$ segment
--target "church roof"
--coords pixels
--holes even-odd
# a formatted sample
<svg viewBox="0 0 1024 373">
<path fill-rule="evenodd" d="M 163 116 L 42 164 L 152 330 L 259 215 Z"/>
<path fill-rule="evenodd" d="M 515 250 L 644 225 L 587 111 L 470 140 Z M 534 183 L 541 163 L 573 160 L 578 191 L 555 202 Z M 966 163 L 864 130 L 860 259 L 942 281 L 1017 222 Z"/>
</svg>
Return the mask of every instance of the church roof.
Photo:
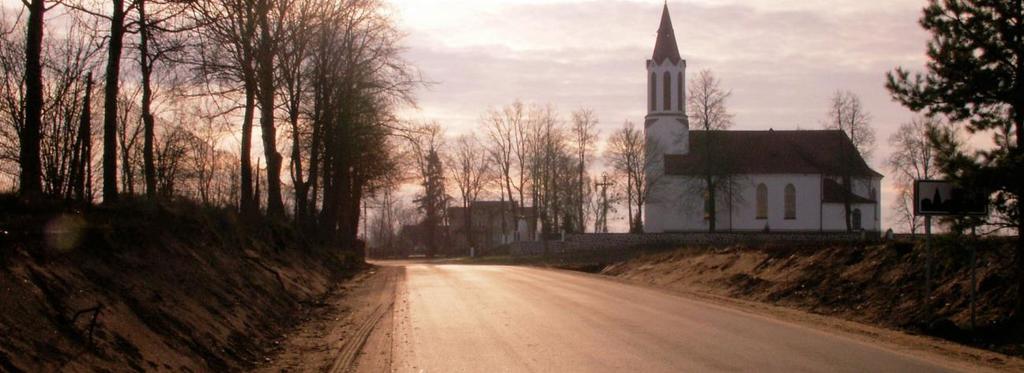
<svg viewBox="0 0 1024 373">
<path fill-rule="evenodd" d="M 658 31 L 655 47 L 652 58 L 652 61 L 657 64 L 662 63 L 665 59 L 669 59 L 673 64 L 678 63 L 681 59 L 675 37 L 675 35 L 670 17 L 667 2 L 664 7 L 660 25 Z"/>
<path fill-rule="evenodd" d="M 712 167 L 734 174 L 818 174 L 840 176 L 848 163 L 852 176 L 865 177 L 879 177 L 883 176 L 869 167 L 844 131 L 836 130 L 795 130 L 783 131 L 769 130 L 765 131 L 690 131 L 690 152 L 686 155 L 665 155 L 665 173 L 671 175 L 698 175 L 705 172 L 705 144 L 711 144 Z"/>
</svg>

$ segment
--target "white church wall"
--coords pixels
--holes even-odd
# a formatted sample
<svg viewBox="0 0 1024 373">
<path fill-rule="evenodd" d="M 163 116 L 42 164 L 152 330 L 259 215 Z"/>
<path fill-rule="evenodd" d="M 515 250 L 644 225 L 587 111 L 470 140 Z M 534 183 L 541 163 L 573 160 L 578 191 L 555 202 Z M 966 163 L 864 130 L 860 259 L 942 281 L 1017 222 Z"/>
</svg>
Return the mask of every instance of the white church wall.
<svg viewBox="0 0 1024 373">
<path fill-rule="evenodd" d="M 658 64 L 648 60 L 647 77 L 648 84 L 647 91 L 647 98 L 648 114 L 645 118 L 644 129 L 648 144 L 657 143 L 656 149 L 664 154 L 686 154 L 689 150 L 689 134 L 686 122 L 685 103 L 685 77 L 686 63 L 683 59 L 674 64 L 669 60 L 665 60 Z M 666 72 L 671 80 L 668 93 L 670 97 L 667 108 L 664 101 L 665 95 L 665 76 Z M 653 81 L 654 87 L 652 92 L 650 85 Z M 653 73 L 654 79 L 650 79 Z"/>
<path fill-rule="evenodd" d="M 844 215 L 845 211 L 843 203 L 827 203 L 823 205 L 825 221 L 824 229 L 827 231 L 846 231 L 846 226 Z M 880 224 L 878 219 L 876 219 L 877 213 L 876 204 L 872 203 L 864 203 L 862 204 L 851 204 L 851 211 L 857 209 L 861 211 L 861 217 L 862 229 L 869 231 L 880 231 Z"/>
<path fill-rule="evenodd" d="M 693 223 L 688 222 L 688 212 L 693 209 L 681 192 L 686 189 L 685 179 L 678 176 L 665 176 L 660 178 L 656 187 L 651 190 L 644 211 L 644 224 L 645 232 L 656 233 L 678 231 L 682 231 Z"/>
<path fill-rule="evenodd" d="M 767 224 L 772 231 L 819 231 L 819 209 L 821 197 L 820 175 L 792 174 L 767 174 L 738 176 L 735 182 L 737 187 L 732 199 L 732 205 L 730 210 L 728 194 L 719 192 L 717 207 L 718 212 L 716 228 L 721 231 L 762 231 Z M 654 191 L 645 212 L 645 231 L 650 232 L 673 232 L 706 231 L 709 226 L 704 218 L 703 205 L 699 184 L 701 180 L 690 177 L 670 176 L 664 178 L 658 188 Z M 758 219 L 756 213 L 756 186 L 763 182 L 768 189 L 767 210 L 767 219 Z M 794 219 L 785 219 L 785 186 L 792 183 L 796 191 L 796 215 Z"/>
<path fill-rule="evenodd" d="M 821 199 L 820 176 L 815 174 L 766 174 L 762 175 L 745 175 L 746 180 L 740 183 L 745 186 L 741 196 L 743 201 L 733 217 L 734 230 L 747 231 L 763 231 L 767 225 L 771 231 L 814 231 L 819 230 L 820 214 L 819 208 Z M 767 219 L 757 219 L 756 193 L 757 185 L 764 183 L 767 188 Z M 794 219 L 787 219 L 785 215 L 785 186 L 791 183 L 795 189 L 796 214 Z"/>
<path fill-rule="evenodd" d="M 799 231 L 846 231 L 843 205 L 833 203 L 821 204 L 821 176 L 814 174 L 762 174 L 758 175 L 744 175 L 737 178 L 736 183 L 738 188 L 734 195 L 730 212 L 727 194 L 719 194 L 717 222 L 718 231 L 764 231 L 766 224 L 772 232 Z M 708 226 L 704 216 L 700 188 L 695 186 L 702 182 L 697 178 L 666 175 L 652 192 L 644 213 L 645 231 L 653 233 L 708 231 Z M 854 204 L 854 208 L 861 209 L 862 228 L 871 231 L 880 231 L 880 205 L 874 203 Z M 767 219 L 757 219 L 756 193 L 757 185 L 763 183 L 767 188 Z M 785 188 L 787 184 L 793 184 L 795 191 L 796 214 L 794 219 L 785 219 Z M 867 182 L 854 183 L 856 194 L 868 198 L 873 187 L 876 192 L 880 186 L 880 178 L 874 178 Z"/>
<path fill-rule="evenodd" d="M 654 98 L 656 105 L 654 110 L 649 112 L 661 113 L 666 112 L 681 112 L 685 111 L 685 96 L 681 100 L 679 96 L 680 90 L 677 83 L 682 83 L 683 87 L 681 92 L 685 95 L 686 89 L 686 60 L 680 60 L 676 65 L 667 59 L 659 65 L 649 61 L 650 65 L 648 68 L 648 80 L 653 72 L 657 78 L 654 93 L 656 93 Z M 669 93 L 671 97 L 669 108 L 664 107 L 663 101 L 665 93 L 663 79 L 667 71 L 672 80 Z M 682 73 L 683 79 L 679 80 L 679 73 Z M 648 106 L 652 97 L 648 97 Z"/>
<path fill-rule="evenodd" d="M 855 179 L 851 189 L 855 195 L 876 201 L 876 203 L 853 204 L 850 209 L 860 209 L 862 218 L 862 229 L 870 231 L 881 231 L 881 216 L 882 210 L 881 191 L 881 177 Z M 842 203 L 826 203 L 824 209 L 824 230 L 842 231 L 846 231 L 845 217 L 844 219 L 845 209 Z"/>
</svg>

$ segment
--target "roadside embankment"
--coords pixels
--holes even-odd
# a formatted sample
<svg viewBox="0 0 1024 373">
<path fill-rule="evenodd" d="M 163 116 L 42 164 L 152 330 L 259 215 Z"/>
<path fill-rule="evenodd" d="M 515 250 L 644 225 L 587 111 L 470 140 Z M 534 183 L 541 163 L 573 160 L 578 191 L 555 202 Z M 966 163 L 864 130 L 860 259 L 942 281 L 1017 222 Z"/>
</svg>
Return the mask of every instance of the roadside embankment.
<svg viewBox="0 0 1024 373">
<path fill-rule="evenodd" d="M 28 208 L 5 197 L 0 205 L 0 371 L 238 371 L 252 368 L 266 359 L 266 352 L 298 321 L 305 309 L 318 303 L 343 278 L 359 270 L 356 260 L 342 257 L 337 252 L 314 247 L 286 225 L 260 218 L 243 220 L 232 212 L 184 204 L 157 204 L 128 201 L 115 206 L 76 211 L 62 207 Z"/>
<path fill-rule="evenodd" d="M 1011 281 L 1012 245 L 1000 238 L 980 241 L 977 257 L 976 329 L 971 330 L 970 296 L 970 250 L 961 243 L 945 238 L 935 240 L 934 287 L 930 301 L 932 313 L 927 317 L 923 307 L 923 295 L 925 252 L 923 245 L 910 242 L 901 242 L 864 246 L 842 245 L 823 247 L 770 246 L 766 247 L 688 248 L 643 254 L 634 258 L 603 267 L 601 274 L 665 289 L 704 293 L 772 304 L 884 327 L 931 335 L 1011 355 L 1024 355 L 1024 324 L 1010 319 L 1015 291 Z"/>
</svg>

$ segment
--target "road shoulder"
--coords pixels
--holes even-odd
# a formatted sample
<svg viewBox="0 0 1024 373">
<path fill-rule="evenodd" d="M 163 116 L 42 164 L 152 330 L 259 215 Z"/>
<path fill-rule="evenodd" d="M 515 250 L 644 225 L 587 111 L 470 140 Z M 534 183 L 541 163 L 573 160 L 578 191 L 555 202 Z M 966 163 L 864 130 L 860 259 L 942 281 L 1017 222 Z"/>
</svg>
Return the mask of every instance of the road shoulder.
<svg viewBox="0 0 1024 373">
<path fill-rule="evenodd" d="M 543 266 L 529 266 L 535 268 L 650 289 L 671 295 L 678 296 L 745 313 L 841 336 L 859 342 L 879 346 L 895 352 L 931 361 L 943 361 L 947 366 L 966 371 L 978 371 L 979 367 L 992 371 L 1004 371 L 1019 372 L 1024 371 L 1024 359 L 1009 356 L 990 351 L 970 347 L 931 337 L 911 334 L 832 317 L 810 313 L 801 310 L 757 302 L 743 300 L 712 294 L 695 291 L 663 288 L 643 282 L 597 274 Z"/>
<path fill-rule="evenodd" d="M 337 290 L 313 307 L 305 317 L 303 323 L 294 331 L 280 340 L 274 356 L 254 371 L 261 372 L 323 371 L 330 372 L 350 372 L 360 363 L 375 367 L 374 371 L 385 371 L 390 364 L 390 357 L 367 359 L 361 355 L 364 345 L 381 343 L 376 331 L 389 329 L 396 287 L 403 279 L 404 267 L 376 266 L 339 285 Z"/>
</svg>

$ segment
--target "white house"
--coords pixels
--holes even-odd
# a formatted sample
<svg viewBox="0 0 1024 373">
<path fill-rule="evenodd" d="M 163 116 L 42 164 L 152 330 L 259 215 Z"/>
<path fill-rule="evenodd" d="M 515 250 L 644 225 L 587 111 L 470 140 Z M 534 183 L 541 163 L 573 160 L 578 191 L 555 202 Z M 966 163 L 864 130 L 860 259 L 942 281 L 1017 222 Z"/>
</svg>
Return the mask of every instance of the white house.
<svg viewBox="0 0 1024 373">
<path fill-rule="evenodd" d="M 834 232 L 847 231 L 846 208 L 848 203 L 850 224 L 853 230 L 880 231 L 880 199 L 879 192 L 882 175 L 869 167 L 844 132 L 831 130 L 705 131 L 690 131 L 686 111 L 686 61 L 680 57 L 667 5 L 664 9 L 652 58 L 647 61 L 648 97 L 645 131 L 648 148 L 658 152 L 646 173 L 648 180 L 654 180 L 644 207 L 644 230 L 651 233 L 664 232 L 706 231 L 710 229 L 710 201 L 706 181 L 709 176 L 714 183 L 715 231 Z M 842 186 L 845 179 L 851 188 Z"/>
</svg>

